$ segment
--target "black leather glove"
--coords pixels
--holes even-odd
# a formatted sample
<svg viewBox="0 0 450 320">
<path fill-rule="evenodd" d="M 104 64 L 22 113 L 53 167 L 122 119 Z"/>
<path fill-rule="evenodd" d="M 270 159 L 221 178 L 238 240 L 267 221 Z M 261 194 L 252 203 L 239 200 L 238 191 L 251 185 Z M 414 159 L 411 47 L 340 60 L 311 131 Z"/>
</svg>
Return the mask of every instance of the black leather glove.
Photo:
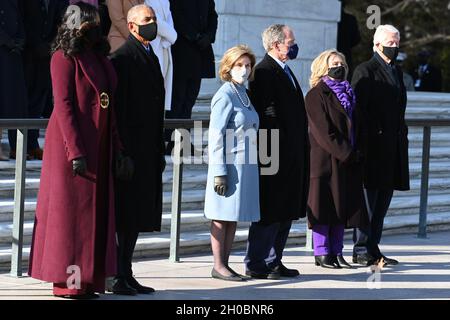
<svg viewBox="0 0 450 320">
<path fill-rule="evenodd" d="M 73 176 L 80 175 L 84 175 L 87 171 L 87 163 L 85 157 L 79 157 L 81 158 L 73 159 L 72 162 Z"/>
<path fill-rule="evenodd" d="M 363 155 L 360 150 L 355 150 L 357 151 L 352 151 L 348 158 L 343 162 L 346 164 L 350 164 L 361 163 L 363 160 Z"/>
<path fill-rule="evenodd" d="M 211 41 L 209 36 L 206 34 L 201 34 L 197 40 L 196 42 L 200 49 L 203 50 L 207 48 L 211 45 Z"/>
<path fill-rule="evenodd" d="M 123 153 L 119 153 L 116 155 L 115 168 L 115 174 L 117 179 L 125 181 L 129 181 L 133 178 L 134 172 L 134 164 L 131 158 L 122 154 Z"/>
<path fill-rule="evenodd" d="M 216 176 L 214 179 L 214 190 L 217 194 L 224 197 L 227 190 L 227 181 L 226 176 Z"/>
<path fill-rule="evenodd" d="M 276 114 L 275 106 L 273 102 L 264 110 L 264 114 L 268 117 L 272 118 L 276 118 L 277 115 Z"/>
<path fill-rule="evenodd" d="M 21 54 L 22 50 L 23 51 L 25 43 L 24 39 L 11 39 L 7 44 L 6 42 L 6 47 L 13 53 Z"/>
</svg>

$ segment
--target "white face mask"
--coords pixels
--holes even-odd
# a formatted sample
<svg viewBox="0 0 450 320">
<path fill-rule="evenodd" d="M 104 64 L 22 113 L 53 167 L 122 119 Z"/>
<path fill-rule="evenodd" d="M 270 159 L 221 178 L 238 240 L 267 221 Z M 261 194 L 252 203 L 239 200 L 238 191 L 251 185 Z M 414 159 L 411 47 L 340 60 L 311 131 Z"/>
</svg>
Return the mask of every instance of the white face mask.
<svg viewBox="0 0 450 320">
<path fill-rule="evenodd" d="M 230 72 L 230 74 L 232 78 L 236 83 L 241 84 L 245 83 L 245 81 L 247 81 L 250 74 L 250 72 L 247 68 L 243 67 L 233 67 Z"/>
</svg>

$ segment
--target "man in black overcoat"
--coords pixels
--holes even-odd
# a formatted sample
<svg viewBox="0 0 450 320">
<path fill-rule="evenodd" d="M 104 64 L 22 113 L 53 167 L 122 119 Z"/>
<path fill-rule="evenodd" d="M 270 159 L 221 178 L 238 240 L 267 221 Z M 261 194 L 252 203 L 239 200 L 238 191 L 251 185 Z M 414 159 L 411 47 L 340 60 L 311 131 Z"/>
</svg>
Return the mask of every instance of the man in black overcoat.
<svg viewBox="0 0 450 320">
<path fill-rule="evenodd" d="M 274 174 L 266 175 L 264 171 L 268 165 L 260 163 L 260 198 L 261 220 L 256 223 L 252 223 L 249 232 L 246 260 L 246 274 L 254 278 L 275 279 L 281 277 L 295 277 L 299 275 L 298 270 L 286 268 L 282 262 L 283 251 L 291 228 L 292 221 L 306 216 L 306 209 L 309 185 L 309 151 L 308 128 L 303 95 L 301 88 L 293 72 L 286 64 L 288 60 L 297 58 L 298 49 L 294 34 L 288 26 L 279 24 L 270 26 L 263 32 L 263 43 L 267 53 L 261 62 L 255 66 L 254 80 L 250 82 L 250 90 L 252 101 L 260 117 L 260 129 L 265 129 L 269 131 L 269 138 L 273 129 L 279 132 L 279 154 L 271 154 L 272 157 L 278 157 L 279 163 L 278 171 Z M 259 140 L 259 149 L 265 141 Z"/>
<path fill-rule="evenodd" d="M 118 84 L 115 103 L 117 123 L 120 137 L 124 147 L 124 153 L 132 159 L 134 164 L 134 175 L 130 181 L 116 180 L 116 225 L 119 243 L 118 260 L 118 274 L 112 291 L 117 294 L 123 294 L 132 295 L 138 293 L 150 293 L 155 291 L 151 288 L 142 286 L 133 277 L 131 266 L 133 253 L 139 232 L 161 231 L 162 205 L 162 174 L 165 165 L 163 132 L 164 118 L 164 100 L 165 94 L 164 83 L 158 60 L 150 45 L 150 41 L 154 39 L 157 31 L 155 11 L 145 5 L 139 5 L 131 8 L 128 17 L 128 26 L 131 34 L 125 44 L 112 54 L 112 60 L 118 75 Z"/>
<path fill-rule="evenodd" d="M 11 118 L 25 118 L 27 113 L 26 88 L 24 76 L 22 56 L 25 44 L 25 34 L 23 22 L 23 0 L 1 0 L 0 3 L 0 119 Z M 10 147 L 13 150 L 16 144 L 16 130 L 9 130 L 8 135 Z M 0 149 L 0 156 L 2 155 Z"/>
<path fill-rule="evenodd" d="M 352 80 L 352 85 L 355 91 L 357 102 L 357 108 L 363 116 L 363 131 L 366 141 L 362 143 L 364 151 L 364 184 L 367 210 L 369 214 L 370 224 L 367 229 L 355 229 L 354 236 L 353 262 L 365 265 L 369 265 L 382 258 L 388 264 L 398 264 L 397 260 L 389 258 L 382 254 L 379 248 L 383 227 L 383 222 L 391 201 L 394 190 L 409 190 L 408 140 L 407 136 L 408 130 L 405 120 L 405 112 L 407 100 L 402 71 L 395 63 L 400 41 L 400 33 L 396 28 L 390 25 L 382 25 L 377 28 L 374 37 L 374 55 L 370 60 L 362 63 L 355 70 Z"/>
<path fill-rule="evenodd" d="M 26 40 L 24 54 L 24 67 L 28 96 L 28 118 L 49 118 L 53 108 L 51 78 L 50 73 L 51 44 L 55 38 L 58 27 L 69 3 L 68 0 L 33 0 L 31 1 L 24 1 L 24 23 L 26 35 Z M 28 134 L 28 154 L 31 158 L 38 159 L 42 159 L 42 150 L 38 144 L 39 130 L 30 130 Z"/>
<path fill-rule="evenodd" d="M 166 118 L 175 119 L 190 119 L 193 107 L 199 94 L 202 78 L 215 78 L 215 60 L 212 45 L 215 41 L 216 33 L 218 22 L 218 16 L 215 10 L 215 4 L 214 0 L 170 0 L 170 7 L 174 23 L 175 29 L 178 35 L 177 40 L 171 48 L 173 60 L 173 79 L 172 102 L 171 110 L 166 112 Z M 171 141 L 171 135 L 173 130 L 166 130 L 166 139 L 169 143 L 167 149 L 167 154 L 173 149 L 173 141 Z"/>
</svg>

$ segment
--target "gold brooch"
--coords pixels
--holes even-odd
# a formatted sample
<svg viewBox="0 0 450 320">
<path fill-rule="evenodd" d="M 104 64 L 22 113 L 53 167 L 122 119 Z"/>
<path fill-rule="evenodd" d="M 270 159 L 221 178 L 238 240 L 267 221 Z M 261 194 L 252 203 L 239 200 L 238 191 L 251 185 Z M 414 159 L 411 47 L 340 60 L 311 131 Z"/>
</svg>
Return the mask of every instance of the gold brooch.
<svg viewBox="0 0 450 320">
<path fill-rule="evenodd" d="M 100 94 L 100 106 L 105 109 L 108 108 L 110 102 L 109 97 L 107 93 L 104 92 Z"/>
</svg>

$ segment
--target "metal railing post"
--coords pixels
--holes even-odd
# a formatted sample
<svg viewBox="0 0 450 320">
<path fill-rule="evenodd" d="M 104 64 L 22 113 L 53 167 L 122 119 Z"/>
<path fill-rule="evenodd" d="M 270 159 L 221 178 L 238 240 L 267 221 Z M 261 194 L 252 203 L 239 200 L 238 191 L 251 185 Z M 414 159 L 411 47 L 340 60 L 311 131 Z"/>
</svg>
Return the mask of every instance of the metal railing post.
<svg viewBox="0 0 450 320">
<path fill-rule="evenodd" d="M 27 137 L 28 129 L 17 129 L 16 156 L 15 182 L 14 199 L 13 225 L 12 240 L 11 275 L 15 277 L 22 277 L 22 264 L 23 242 L 24 207 L 25 197 L 25 183 L 26 167 L 27 145 Z"/>
<path fill-rule="evenodd" d="M 430 152 L 431 126 L 424 126 L 423 133 L 423 142 L 422 159 L 421 180 L 420 203 L 419 223 L 418 236 L 420 238 L 427 238 L 427 212 L 429 180 L 429 172 Z"/>
<path fill-rule="evenodd" d="M 306 218 L 306 237 L 305 250 L 308 251 L 312 252 L 313 250 L 313 244 L 312 229 L 309 229 L 308 226 L 308 221 Z"/>
<path fill-rule="evenodd" d="M 173 177 L 172 198 L 171 221 L 170 249 L 169 261 L 174 262 L 179 262 L 180 223 L 181 219 L 181 211 L 182 189 L 182 181 L 183 167 L 182 158 L 181 137 L 181 133 L 179 129 L 176 129 L 174 133 L 175 135 L 174 149 L 173 166 Z"/>
</svg>

